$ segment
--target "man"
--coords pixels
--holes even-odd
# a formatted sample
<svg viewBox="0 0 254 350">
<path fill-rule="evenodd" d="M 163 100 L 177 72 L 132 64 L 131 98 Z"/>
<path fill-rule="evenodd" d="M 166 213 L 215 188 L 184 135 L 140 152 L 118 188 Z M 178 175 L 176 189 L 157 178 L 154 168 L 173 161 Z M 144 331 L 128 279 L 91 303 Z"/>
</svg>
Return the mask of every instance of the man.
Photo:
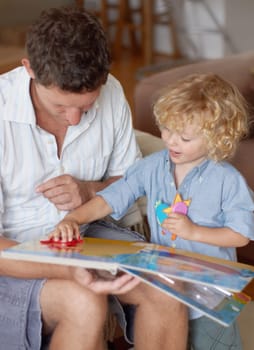
<svg viewBox="0 0 254 350">
<path fill-rule="evenodd" d="M 120 177 L 128 167 L 139 158 L 139 152 L 132 129 L 130 112 L 120 84 L 109 73 L 110 57 L 104 33 L 96 18 L 87 12 L 73 8 L 61 8 L 45 11 L 31 28 L 27 38 L 27 57 L 22 60 L 22 66 L 0 77 L 0 127 L 1 187 L 0 197 L 1 225 L 0 250 L 20 242 L 41 237 L 48 233 L 65 214 L 93 197 L 95 193 Z M 46 334 L 50 336 L 50 349 L 100 350 L 105 349 L 103 332 L 108 306 L 108 294 L 117 295 L 122 305 L 135 304 L 134 341 L 136 350 L 151 349 L 186 349 L 187 323 L 186 310 L 184 306 L 127 275 L 123 275 L 112 281 L 95 278 L 89 271 L 79 268 L 22 262 L 18 263 L 0 259 L 0 333 L 1 345 L 5 350 L 22 349 L 40 349 Z M 84 228 L 86 235 L 103 236 L 124 239 L 138 239 L 137 234 L 124 230 L 116 229 L 104 223 L 96 223 Z"/>
</svg>

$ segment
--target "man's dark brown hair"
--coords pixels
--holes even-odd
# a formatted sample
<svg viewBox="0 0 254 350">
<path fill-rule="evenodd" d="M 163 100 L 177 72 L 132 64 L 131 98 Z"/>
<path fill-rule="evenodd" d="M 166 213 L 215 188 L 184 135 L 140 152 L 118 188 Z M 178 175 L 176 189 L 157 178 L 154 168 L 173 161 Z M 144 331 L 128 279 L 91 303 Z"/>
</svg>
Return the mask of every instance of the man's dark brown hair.
<svg viewBox="0 0 254 350">
<path fill-rule="evenodd" d="M 90 13 L 84 10 L 72 7 L 64 7 L 60 8 L 54 8 L 43 11 L 38 20 L 33 24 L 28 32 L 26 46 L 29 61 L 37 82 L 45 86 L 57 86 L 63 90 L 77 93 L 87 91 L 93 91 L 106 81 L 110 66 L 111 60 L 107 41 L 104 30 L 96 17 Z"/>
</svg>

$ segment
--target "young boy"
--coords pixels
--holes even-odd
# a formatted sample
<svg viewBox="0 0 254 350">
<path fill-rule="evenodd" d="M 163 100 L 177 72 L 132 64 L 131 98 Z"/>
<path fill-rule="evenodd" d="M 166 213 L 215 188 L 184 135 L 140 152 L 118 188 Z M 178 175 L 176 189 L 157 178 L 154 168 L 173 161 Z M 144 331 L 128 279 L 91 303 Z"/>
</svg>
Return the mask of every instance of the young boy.
<svg viewBox="0 0 254 350">
<path fill-rule="evenodd" d="M 177 248 L 188 250 L 226 259 L 236 260 L 235 247 L 246 245 L 254 236 L 254 205 L 252 195 L 243 177 L 234 167 L 225 161 L 232 156 L 241 138 L 247 133 L 248 123 L 244 100 L 236 88 L 216 75 L 212 74 L 194 74 L 167 88 L 154 105 L 154 112 L 166 149 L 149 156 L 130 167 L 123 178 L 97 194 L 91 201 L 67 215 L 50 235 L 56 239 L 70 240 L 79 236 L 79 225 L 93 221 L 110 214 L 117 219 L 124 215 L 131 204 L 141 196 L 147 195 L 147 214 L 151 231 L 151 241 L 167 246 L 174 244 Z M 191 341 L 195 349 L 211 348 L 216 349 L 241 349 L 241 344 L 236 325 L 225 329 L 209 320 L 193 315 L 196 320 L 190 323 Z M 168 210 L 168 216 L 162 221 L 157 207 L 162 203 Z M 185 210 L 174 210 L 176 203 L 181 203 Z"/>
</svg>

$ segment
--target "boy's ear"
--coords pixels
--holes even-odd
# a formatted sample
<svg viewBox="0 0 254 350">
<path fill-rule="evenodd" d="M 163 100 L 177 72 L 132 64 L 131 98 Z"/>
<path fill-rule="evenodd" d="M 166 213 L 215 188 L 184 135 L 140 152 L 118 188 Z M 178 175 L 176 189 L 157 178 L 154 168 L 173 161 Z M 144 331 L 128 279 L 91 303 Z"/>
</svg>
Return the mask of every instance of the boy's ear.
<svg viewBox="0 0 254 350">
<path fill-rule="evenodd" d="M 35 79 L 35 75 L 32 69 L 31 68 L 29 59 L 25 58 L 24 57 L 21 61 L 22 64 L 25 68 L 29 75 L 32 79 Z"/>
</svg>

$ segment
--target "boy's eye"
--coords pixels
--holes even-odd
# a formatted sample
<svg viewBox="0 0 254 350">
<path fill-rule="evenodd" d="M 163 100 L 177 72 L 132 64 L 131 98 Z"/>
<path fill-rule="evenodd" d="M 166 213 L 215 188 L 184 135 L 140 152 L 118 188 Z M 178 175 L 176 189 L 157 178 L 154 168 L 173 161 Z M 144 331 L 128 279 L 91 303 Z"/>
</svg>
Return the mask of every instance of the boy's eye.
<svg viewBox="0 0 254 350">
<path fill-rule="evenodd" d="M 181 137 L 182 141 L 185 142 L 190 142 L 191 140 L 184 137 Z"/>
</svg>

